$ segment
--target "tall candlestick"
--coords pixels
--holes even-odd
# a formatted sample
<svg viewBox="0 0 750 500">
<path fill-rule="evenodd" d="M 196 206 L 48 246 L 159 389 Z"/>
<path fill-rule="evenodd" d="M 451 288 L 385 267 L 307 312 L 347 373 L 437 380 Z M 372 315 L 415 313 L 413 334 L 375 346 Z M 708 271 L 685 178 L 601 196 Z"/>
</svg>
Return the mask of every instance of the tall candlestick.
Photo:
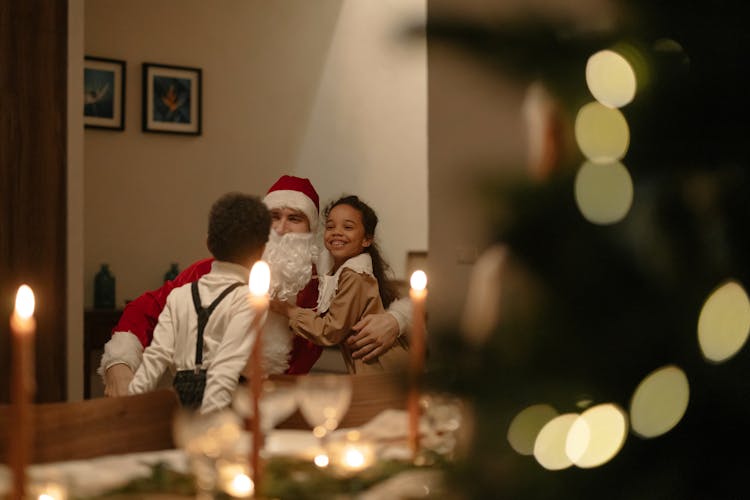
<svg viewBox="0 0 750 500">
<path fill-rule="evenodd" d="M 35 303 L 33 292 L 29 286 L 23 284 L 17 291 L 14 313 L 10 317 L 10 326 L 12 337 L 12 361 L 11 394 L 12 405 L 9 438 L 9 459 L 13 475 L 13 499 L 22 499 L 25 494 L 26 475 L 25 470 L 30 458 L 33 430 L 33 417 L 30 405 L 35 391 L 34 368 L 34 341 L 36 322 L 33 315 Z"/>
<path fill-rule="evenodd" d="M 250 429 L 252 433 L 252 444 L 250 460 L 255 492 L 261 492 L 262 465 L 260 461 L 260 450 L 263 444 L 263 438 L 261 430 L 260 399 L 262 395 L 263 380 L 265 375 L 263 372 L 262 359 L 263 325 L 269 305 L 268 291 L 270 283 L 270 267 L 263 261 L 258 261 L 251 270 L 249 282 L 249 302 L 255 313 L 251 330 L 256 332 L 256 336 L 251 353 L 250 366 L 250 382 L 249 386 L 251 394 L 252 414 L 250 425 Z"/>
<path fill-rule="evenodd" d="M 410 293 L 413 320 L 410 341 L 410 354 L 409 377 L 410 383 L 408 404 L 409 426 L 409 443 L 413 458 L 416 458 L 419 451 L 419 427 L 420 409 L 419 405 L 421 376 L 424 369 L 425 345 L 425 301 L 427 294 L 426 286 L 427 280 L 426 274 L 419 269 L 412 274 L 410 282 L 411 286 Z"/>
</svg>

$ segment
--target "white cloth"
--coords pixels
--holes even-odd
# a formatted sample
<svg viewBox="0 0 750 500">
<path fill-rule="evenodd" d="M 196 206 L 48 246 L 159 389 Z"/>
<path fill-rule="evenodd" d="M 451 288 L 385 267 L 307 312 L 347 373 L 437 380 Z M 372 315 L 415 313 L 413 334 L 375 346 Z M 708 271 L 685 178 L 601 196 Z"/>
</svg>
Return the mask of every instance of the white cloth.
<svg viewBox="0 0 750 500">
<path fill-rule="evenodd" d="M 371 256 L 367 253 L 362 253 L 345 261 L 333 275 L 323 275 L 319 276 L 319 289 L 317 309 L 318 314 L 323 314 L 329 309 L 331 302 L 337 291 L 339 278 L 343 269 L 348 268 L 353 270 L 358 273 L 373 276 L 373 272 Z"/>
<path fill-rule="evenodd" d="M 108 455 L 91 459 L 28 465 L 27 472 L 31 489 L 51 483 L 66 487 L 69 498 L 91 497 L 103 494 L 115 488 L 122 487 L 134 479 L 150 477 L 152 471 L 152 467 L 158 463 L 164 464 L 171 469 L 181 473 L 190 473 L 187 455 L 181 450 L 168 450 L 144 452 L 120 455 Z M 12 477 L 10 469 L 0 463 L 0 499 L 10 493 Z M 36 498 L 35 494 L 29 498 Z"/>
<path fill-rule="evenodd" d="M 203 401 L 200 411 L 206 413 L 226 407 L 230 404 L 240 374 L 248 359 L 257 332 L 250 331 L 254 313 L 248 302 L 248 291 L 244 285 L 236 288 L 221 301 L 211 315 L 204 332 L 203 367 L 207 369 L 207 378 Z M 162 374 L 168 369 L 173 377 L 177 370 L 195 369 L 195 354 L 197 334 L 197 316 L 193 303 L 190 283 L 173 290 L 168 297 L 166 305 L 159 317 L 152 343 L 144 350 L 142 363 L 129 387 L 129 392 L 135 394 L 153 390 Z M 246 283 L 249 270 L 241 265 L 218 261 L 214 261 L 210 272 L 199 279 L 198 286 L 202 304 L 205 308 L 228 286 L 236 282 Z M 291 348 L 291 332 L 264 336 L 263 357 L 266 373 L 283 373 L 288 365 L 287 358 Z"/>
</svg>

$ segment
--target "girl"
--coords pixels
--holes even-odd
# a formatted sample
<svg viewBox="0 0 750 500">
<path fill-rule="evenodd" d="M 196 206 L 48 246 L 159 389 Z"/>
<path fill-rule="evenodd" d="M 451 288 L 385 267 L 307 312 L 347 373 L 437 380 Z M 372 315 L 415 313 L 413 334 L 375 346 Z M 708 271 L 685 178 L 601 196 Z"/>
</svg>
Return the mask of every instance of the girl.
<svg viewBox="0 0 750 500">
<path fill-rule="evenodd" d="M 327 346 L 338 345 L 349 373 L 355 374 L 397 369 L 406 363 L 406 342 L 401 336 L 391 349 L 368 362 L 352 358 L 351 351 L 345 340 L 352 332 L 352 326 L 367 314 L 383 312 L 398 295 L 395 288 L 385 276 L 389 267 L 382 257 L 374 241 L 374 234 L 378 219 L 374 211 L 356 196 L 346 196 L 330 204 L 325 210 L 326 223 L 323 242 L 333 258 L 333 268 L 327 275 L 320 277 L 318 304 L 316 310 L 302 309 L 286 302 L 273 301 L 270 308 L 289 317 L 289 325 L 293 332 L 317 344 Z"/>
</svg>

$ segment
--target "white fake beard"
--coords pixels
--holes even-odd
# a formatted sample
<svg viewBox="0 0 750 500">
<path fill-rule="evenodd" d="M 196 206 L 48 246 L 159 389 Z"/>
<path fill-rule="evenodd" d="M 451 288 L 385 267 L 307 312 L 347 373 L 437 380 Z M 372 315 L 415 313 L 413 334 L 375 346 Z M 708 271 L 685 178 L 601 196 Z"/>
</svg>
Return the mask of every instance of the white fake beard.
<svg viewBox="0 0 750 500">
<path fill-rule="evenodd" d="M 269 292 L 271 297 L 295 303 L 297 294 L 308 284 L 312 277 L 312 265 L 317 259 L 319 250 L 315 243 L 315 235 L 311 233 L 288 233 L 284 235 L 279 235 L 272 229 L 262 258 L 268 263 L 271 273 L 271 279 Z"/>
</svg>

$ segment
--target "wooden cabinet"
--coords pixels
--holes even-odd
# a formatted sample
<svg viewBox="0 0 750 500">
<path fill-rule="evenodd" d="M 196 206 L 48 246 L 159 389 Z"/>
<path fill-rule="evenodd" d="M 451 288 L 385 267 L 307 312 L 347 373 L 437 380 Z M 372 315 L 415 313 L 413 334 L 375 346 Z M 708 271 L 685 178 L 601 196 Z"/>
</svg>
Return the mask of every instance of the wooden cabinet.
<svg viewBox="0 0 750 500">
<path fill-rule="evenodd" d="M 117 323 L 122 313 L 122 309 L 86 309 L 84 317 L 84 398 L 89 399 L 92 395 L 92 379 L 97 376 L 96 373 L 101 357 L 103 350 L 104 344 L 110 339 L 112 330 Z"/>
</svg>

